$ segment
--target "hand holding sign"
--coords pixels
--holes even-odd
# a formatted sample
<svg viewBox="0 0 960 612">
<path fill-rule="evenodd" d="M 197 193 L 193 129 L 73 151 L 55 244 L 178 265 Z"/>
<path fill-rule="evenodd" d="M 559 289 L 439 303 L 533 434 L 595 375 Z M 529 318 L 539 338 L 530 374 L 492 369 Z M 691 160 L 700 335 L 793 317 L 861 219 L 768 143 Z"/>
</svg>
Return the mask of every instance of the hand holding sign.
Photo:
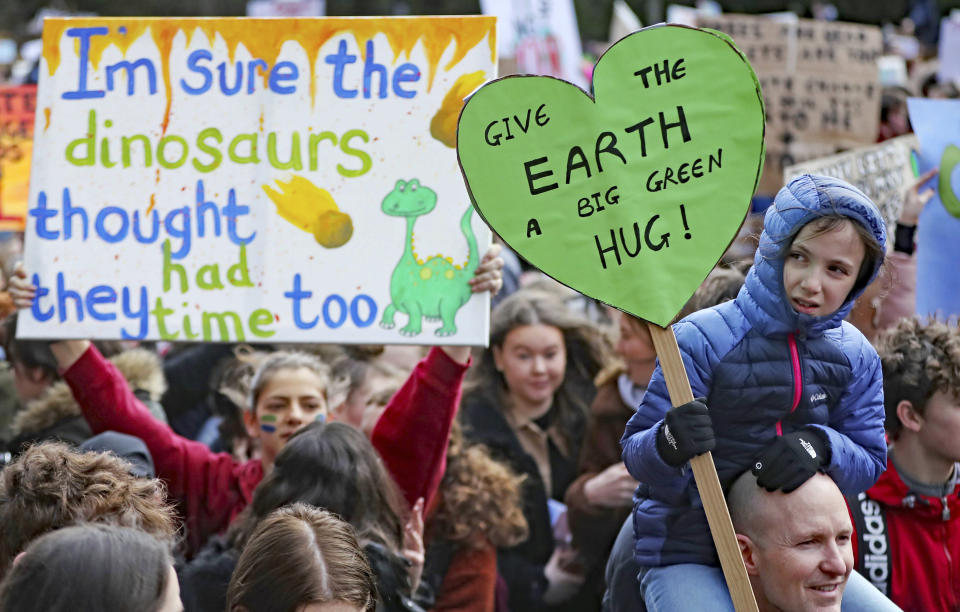
<svg viewBox="0 0 960 612">
<path fill-rule="evenodd" d="M 667 326 L 726 250 L 742 223 L 759 178 L 763 155 L 764 115 L 759 85 L 749 64 L 728 38 L 713 32 L 678 26 L 659 26 L 637 32 L 616 43 L 599 61 L 594 72 L 595 100 L 568 83 L 547 77 L 515 77 L 498 80 L 476 91 L 464 108 L 458 128 L 458 156 L 476 210 L 510 247 L 547 274 L 585 294 L 661 326 L 650 328 L 674 407 L 693 400 L 676 341 Z M 756 610 L 710 453 L 690 460 L 732 598 L 738 610 Z"/>
</svg>

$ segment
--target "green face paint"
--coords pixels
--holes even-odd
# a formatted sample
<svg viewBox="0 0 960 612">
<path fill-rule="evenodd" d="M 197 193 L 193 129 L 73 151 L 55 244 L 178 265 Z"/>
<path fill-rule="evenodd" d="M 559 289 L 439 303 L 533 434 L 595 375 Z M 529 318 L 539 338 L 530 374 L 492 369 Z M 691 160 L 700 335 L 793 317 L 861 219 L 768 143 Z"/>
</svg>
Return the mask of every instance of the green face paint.
<svg viewBox="0 0 960 612">
<path fill-rule="evenodd" d="M 272 414 L 265 414 L 260 417 L 260 421 L 266 423 L 276 423 L 277 421 L 277 416 Z"/>
</svg>

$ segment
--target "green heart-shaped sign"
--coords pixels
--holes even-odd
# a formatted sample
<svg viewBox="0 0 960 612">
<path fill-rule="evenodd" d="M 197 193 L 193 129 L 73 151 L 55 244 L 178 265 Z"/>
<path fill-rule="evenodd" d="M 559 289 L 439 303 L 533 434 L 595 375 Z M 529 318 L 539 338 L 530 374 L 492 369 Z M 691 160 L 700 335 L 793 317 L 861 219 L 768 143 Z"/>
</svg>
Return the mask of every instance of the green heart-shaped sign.
<svg viewBox="0 0 960 612">
<path fill-rule="evenodd" d="M 555 279 L 587 295 L 662 326 L 669 323 L 724 253 L 744 220 L 760 174 L 763 155 L 764 113 L 759 84 L 749 64 L 729 38 L 717 32 L 664 24 L 641 30 L 617 42 L 598 60 L 593 77 L 595 100 L 570 83 L 546 76 L 508 77 L 489 83 L 474 93 L 463 109 L 458 126 L 457 152 L 472 201 L 481 216 L 516 252 Z"/>
</svg>

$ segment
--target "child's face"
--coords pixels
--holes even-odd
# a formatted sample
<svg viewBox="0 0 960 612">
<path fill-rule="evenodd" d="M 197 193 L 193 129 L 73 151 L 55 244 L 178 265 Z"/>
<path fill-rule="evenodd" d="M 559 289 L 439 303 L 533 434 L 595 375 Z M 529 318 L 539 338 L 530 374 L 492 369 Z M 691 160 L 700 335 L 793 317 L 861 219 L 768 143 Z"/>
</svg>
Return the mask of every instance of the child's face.
<svg viewBox="0 0 960 612">
<path fill-rule="evenodd" d="M 273 374 L 260 393 L 250 425 L 250 433 L 252 437 L 259 437 L 264 461 L 271 462 L 294 433 L 302 427 L 316 420 L 325 420 L 328 413 L 327 403 L 324 394 L 323 381 L 312 370 L 305 368 L 279 370 Z"/>
<path fill-rule="evenodd" d="M 517 326 L 507 334 L 501 347 L 493 347 L 493 354 L 496 367 L 502 372 L 511 395 L 524 404 L 535 405 L 549 404 L 563 380 L 566 366 L 566 357 L 564 339 L 561 330 L 555 327 L 541 324 Z"/>
<path fill-rule="evenodd" d="M 818 235 L 814 223 L 809 223 L 800 230 L 789 250 L 784 264 L 783 279 L 785 291 L 792 307 L 798 312 L 814 316 L 824 316 L 832 314 L 841 307 L 855 283 L 865 254 L 865 247 L 851 221 L 845 221 L 833 229 Z"/>
<path fill-rule="evenodd" d="M 619 317 L 619 337 L 616 347 L 616 351 L 623 359 L 627 366 L 627 374 L 635 384 L 646 384 L 650 378 L 643 380 L 642 372 L 649 372 L 647 367 L 656 357 L 656 352 L 649 334 L 645 329 L 636 327 L 627 321 L 627 316 L 621 313 Z"/>
</svg>

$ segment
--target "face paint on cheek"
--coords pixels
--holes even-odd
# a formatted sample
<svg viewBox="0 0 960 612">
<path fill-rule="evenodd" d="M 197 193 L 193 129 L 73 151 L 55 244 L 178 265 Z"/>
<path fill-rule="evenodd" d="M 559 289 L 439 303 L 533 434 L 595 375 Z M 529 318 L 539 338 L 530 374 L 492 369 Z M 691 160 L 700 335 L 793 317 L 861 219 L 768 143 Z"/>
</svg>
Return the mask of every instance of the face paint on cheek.
<svg viewBox="0 0 960 612">
<path fill-rule="evenodd" d="M 322 414 L 317 414 L 315 418 L 314 417 L 314 422 L 321 423 L 325 423 L 327 419 L 327 415 L 320 413 Z"/>
<path fill-rule="evenodd" d="M 276 425 L 277 419 L 276 415 L 266 414 L 261 417 L 260 420 L 261 421 L 260 428 L 263 432 L 270 433 L 274 433 L 276 430 Z"/>
</svg>

